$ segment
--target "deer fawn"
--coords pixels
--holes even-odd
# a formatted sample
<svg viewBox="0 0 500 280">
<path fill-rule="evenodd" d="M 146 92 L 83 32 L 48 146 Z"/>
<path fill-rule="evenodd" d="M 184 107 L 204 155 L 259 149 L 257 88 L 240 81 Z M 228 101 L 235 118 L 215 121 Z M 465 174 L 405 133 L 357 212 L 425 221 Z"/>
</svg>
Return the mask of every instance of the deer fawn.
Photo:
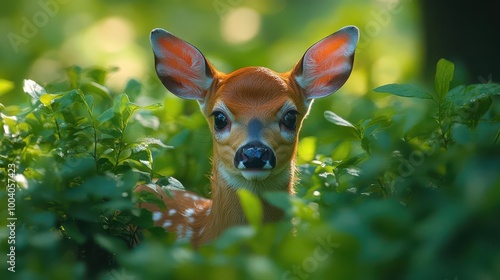
<svg viewBox="0 0 500 280">
<path fill-rule="evenodd" d="M 146 191 L 152 193 L 164 202 L 166 210 L 153 203 L 142 203 L 138 206 L 151 211 L 155 225 L 176 233 L 178 239 L 190 240 L 195 247 L 214 239 L 229 227 L 246 224 L 246 218 L 241 206 L 236 190 L 243 188 L 251 191 L 263 201 L 263 222 L 275 222 L 284 215 L 281 210 L 272 206 L 261 197 L 266 191 L 284 191 L 293 195 L 295 164 L 299 131 L 312 103 L 313 99 L 327 96 L 338 90 L 346 81 L 351 73 L 358 36 L 358 28 L 348 25 L 311 46 L 290 72 L 278 73 L 263 67 L 246 67 L 227 74 L 218 71 L 202 54 L 197 48 L 162 29 L 154 29 L 151 34 L 151 42 L 154 54 L 157 74 L 166 88 L 178 97 L 197 100 L 203 113 L 207 120 L 213 137 L 213 151 L 211 180 L 212 200 L 203 198 L 191 192 L 172 189 L 169 196 L 158 187 L 141 185 L 136 188 L 136 192 Z"/>
</svg>

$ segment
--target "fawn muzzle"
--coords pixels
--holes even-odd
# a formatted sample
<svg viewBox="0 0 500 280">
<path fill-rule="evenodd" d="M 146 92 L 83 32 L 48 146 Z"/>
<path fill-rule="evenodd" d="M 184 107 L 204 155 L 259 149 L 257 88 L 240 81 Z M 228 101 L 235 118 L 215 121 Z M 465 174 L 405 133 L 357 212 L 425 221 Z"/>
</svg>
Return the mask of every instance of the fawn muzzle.
<svg viewBox="0 0 500 280">
<path fill-rule="evenodd" d="M 235 155 L 234 160 L 234 164 L 237 169 L 244 170 L 251 170 L 255 171 L 264 170 L 269 170 L 275 167 L 276 163 L 276 157 L 272 149 L 266 145 L 258 141 L 254 141 L 244 145 L 238 149 Z"/>
</svg>

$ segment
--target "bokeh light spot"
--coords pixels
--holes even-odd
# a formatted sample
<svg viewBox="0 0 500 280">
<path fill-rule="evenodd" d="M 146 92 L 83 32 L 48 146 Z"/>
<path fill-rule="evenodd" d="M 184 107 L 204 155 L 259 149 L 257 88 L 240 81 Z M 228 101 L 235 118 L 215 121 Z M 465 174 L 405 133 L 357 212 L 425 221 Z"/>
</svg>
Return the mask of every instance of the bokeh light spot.
<svg viewBox="0 0 500 280">
<path fill-rule="evenodd" d="M 260 16 L 254 9 L 243 7 L 239 8 L 236 8 L 228 12 L 227 16 L 222 20 L 221 25 L 221 32 L 223 39 L 230 43 L 237 44 L 246 42 L 254 38 L 258 33 L 260 29 L 261 24 L 261 20 Z"/>
</svg>

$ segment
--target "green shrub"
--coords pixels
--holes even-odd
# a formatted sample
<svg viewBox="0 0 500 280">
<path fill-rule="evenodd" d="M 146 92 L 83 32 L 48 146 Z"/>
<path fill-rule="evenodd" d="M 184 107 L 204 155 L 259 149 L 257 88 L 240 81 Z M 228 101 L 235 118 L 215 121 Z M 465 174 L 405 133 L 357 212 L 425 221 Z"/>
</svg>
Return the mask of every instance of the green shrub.
<svg viewBox="0 0 500 280">
<path fill-rule="evenodd" d="M 132 207 L 137 201 L 152 199 L 135 195 L 132 191 L 137 182 L 151 183 L 152 178 L 160 178 L 160 184 L 179 184 L 171 175 L 198 187 L 187 188 L 208 195 L 207 179 L 198 170 L 208 170 L 209 134 L 200 115 L 181 116 L 194 110 L 168 98 L 163 107 L 159 104 L 140 106 L 141 83 L 131 80 L 119 94 L 105 87 L 106 77 L 112 69 L 71 67 L 66 81 L 42 87 L 31 80 L 25 81 L 24 90 L 30 97 L 31 103 L 24 106 L 2 106 L 1 165 L 6 171 L 0 180 L 6 186 L 16 180 L 15 208 L 1 211 L 16 218 L 15 239 L 16 273 L 2 270 L 10 279 L 155 279 L 159 278 L 256 279 L 493 279 L 500 274 L 500 227 L 495 214 L 500 211 L 499 84 L 488 83 L 449 88 L 453 77 L 453 63 L 441 59 L 437 67 L 434 91 L 428 91 L 413 85 L 392 84 L 376 88 L 371 99 L 380 99 L 384 92 L 398 96 L 388 100 L 383 108 L 374 101 L 368 106 L 370 118 L 351 123 L 330 111 L 323 112 L 331 127 L 317 127 L 318 133 L 328 137 L 307 136 L 299 142 L 300 181 L 295 198 L 282 193 L 268 193 L 265 198 L 285 211 L 288 219 L 276 224 L 258 225 L 258 205 L 250 193 L 240 193 L 252 225 L 230 229 L 214 242 L 196 251 L 187 244 L 175 244 L 171 235 L 153 227 L 150 213 Z M 3 227 L 0 232 L 2 252 L 10 252 L 9 228 Z M 145 241 L 134 247 L 135 233 L 146 235 Z M 1 205 L 14 195 L 0 191 Z M 149 230 L 136 233 L 130 224 Z M 401 102 L 402 97 L 413 98 L 410 102 Z M 9 258 L 3 253 L 4 265 Z"/>
</svg>

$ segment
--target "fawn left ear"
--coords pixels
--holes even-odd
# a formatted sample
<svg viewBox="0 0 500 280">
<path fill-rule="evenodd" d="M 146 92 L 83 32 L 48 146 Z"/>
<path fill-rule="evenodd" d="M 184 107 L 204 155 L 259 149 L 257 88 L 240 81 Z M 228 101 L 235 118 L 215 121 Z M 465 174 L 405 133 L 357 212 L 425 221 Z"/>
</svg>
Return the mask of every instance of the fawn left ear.
<svg viewBox="0 0 500 280">
<path fill-rule="evenodd" d="M 307 99 L 321 98 L 330 95 L 339 89 L 347 80 L 351 72 L 354 59 L 354 54 L 359 35 L 359 31 L 357 27 L 353 26 L 347 26 L 321 40 L 308 49 L 302 58 L 297 64 L 292 71 L 292 76 L 297 84 L 302 88 Z"/>
<path fill-rule="evenodd" d="M 167 31 L 162 29 L 157 28 L 152 31 L 150 38 L 155 58 L 156 70 L 158 76 L 166 88 L 174 94 L 182 98 L 203 101 L 206 93 L 212 84 L 214 79 L 214 70 L 202 54 L 197 48 L 183 40 L 176 37 Z"/>
</svg>

